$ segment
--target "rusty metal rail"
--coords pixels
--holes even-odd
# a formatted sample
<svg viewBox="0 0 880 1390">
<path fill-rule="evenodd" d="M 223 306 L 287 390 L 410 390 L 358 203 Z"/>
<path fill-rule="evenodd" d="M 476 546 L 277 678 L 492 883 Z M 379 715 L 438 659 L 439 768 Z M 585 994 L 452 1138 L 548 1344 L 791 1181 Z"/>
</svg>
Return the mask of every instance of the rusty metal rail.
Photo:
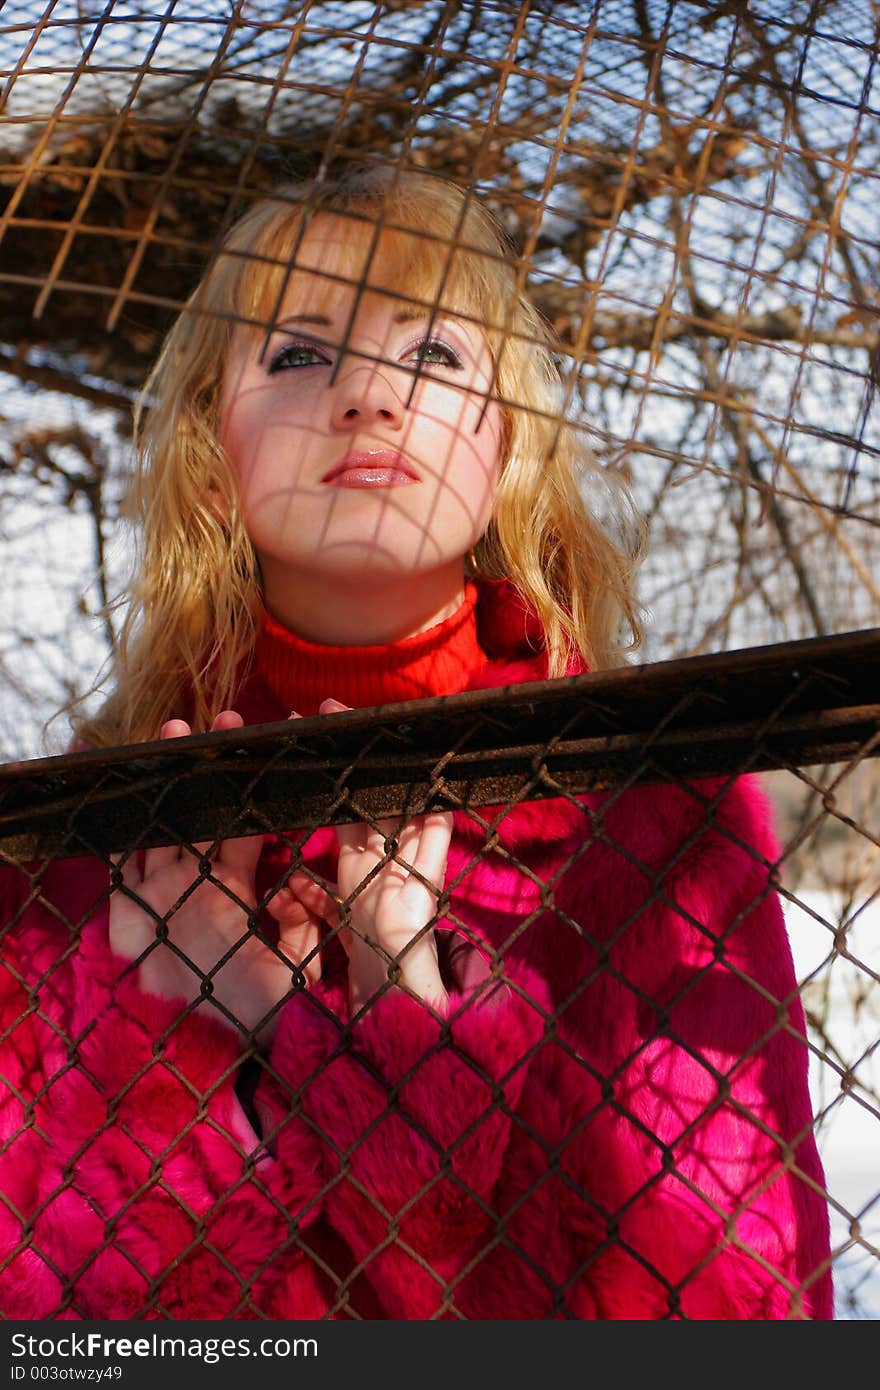
<svg viewBox="0 0 880 1390">
<path fill-rule="evenodd" d="M 258 833 L 282 826 L 305 829 L 364 816 L 414 814 L 431 806 L 480 807 L 563 794 L 583 794 L 631 783 L 699 778 L 876 756 L 880 751 L 880 628 L 519 686 L 175 739 L 9 764 L 0 767 L 0 859 L 23 861 Z"/>
</svg>

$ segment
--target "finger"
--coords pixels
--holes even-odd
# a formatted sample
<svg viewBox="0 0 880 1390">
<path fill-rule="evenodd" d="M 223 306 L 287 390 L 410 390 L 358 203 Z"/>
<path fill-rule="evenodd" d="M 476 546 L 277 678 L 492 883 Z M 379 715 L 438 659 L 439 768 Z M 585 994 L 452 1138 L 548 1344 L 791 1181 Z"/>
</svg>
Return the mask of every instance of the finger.
<svg viewBox="0 0 880 1390">
<path fill-rule="evenodd" d="M 296 711 L 292 710 L 287 718 L 292 719 L 298 719 L 304 717 Z"/>
<path fill-rule="evenodd" d="M 402 886 L 409 877 L 409 856 L 403 852 L 399 837 L 408 833 L 398 819 L 384 818 L 372 823 L 358 822 L 336 827 L 339 850 L 338 873 L 340 897 L 347 899 L 368 890 L 374 882 L 387 888 L 395 884 Z M 417 847 L 412 844 L 412 855 Z"/>
<path fill-rule="evenodd" d="M 126 888 L 135 890 L 142 885 L 142 875 L 139 864 L 137 852 L 125 856 L 121 854 L 111 855 L 110 859 L 115 868 L 120 871 L 122 882 Z"/>
<path fill-rule="evenodd" d="M 215 860 L 227 868 L 235 870 L 244 875 L 251 876 L 255 870 L 267 835 L 261 833 L 256 835 L 232 838 L 223 841 L 219 847 Z"/>
<path fill-rule="evenodd" d="M 191 848 L 186 847 L 186 852 L 191 854 L 194 859 L 201 860 L 207 857 L 215 863 L 218 859 L 223 845 L 215 840 L 207 840 L 192 843 Z M 184 851 L 182 847 L 181 852 L 182 859 Z M 194 872 L 197 871 L 194 865 Z"/>
<path fill-rule="evenodd" d="M 146 850 L 144 856 L 143 874 L 142 878 L 145 880 L 154 874 L 163 872 L 171 865 L 177 862 L 181 857 L 182 849 L 181 845 L 173 844 L 174 845 L 156 847 Z"/>
<path fill-rule="evenodd" d="M 211 724 L 211 732 L 229 730 L 243 727 L 244 723 L 243 717 L 236 711 L 231 709 L 226 709 L 217 714 Z M 193 848 L 200 857 L 204 856 L 210 852 L 217 842 L 213 840 L 194 842 Z M 212 857 L 219 858 L 222 848 L 222 843 L 216 847 L 216 852 Z M 173 721 L 179 723 L 184 721 Z"/>
<path fill-rule="evenodd" d="M 184 720 L 175 718 L 167 721 L 162 725 L 159 736 L 163 739 L 179 737 L 185 737 L 191 735 L 191 726 Z"/>
<path fill-rule="evenodd" d="M 335 831 L 340 852 L 350 854 L 363 852 L 366 847 L 367 827 L 362 821 L 335 825 Z"/>
<path fill-rule="evenodd" d="M 366 853 L 366 841 L 365 828 L 360 824 L 335 826 L 338 845 L 337 879 L 339 896 L 342 900 L 347 901 L 362 891 L 365 880 L 381 861 L 375 855 Z"/>
<path fill-rule="evenodd" d="M 330 893 L 303 872 L 295 871 L 287 882 L 267 903 L 268 910 L 281 924 L 289 920 L 319 919 L 332 928 L 338 921 L 338 905 Z"/>
<path fill-rule="evenodd" d="M 352 707 L 342 703 L 332 698 L 326 698 L 319 706 L 318 714 L 330 714 L 340 712 L 349 711 Z"/>
<path fill-rule="evenodd" d="M 300 967 L 309 983 L 317 983 L 321 977 L 321 960 L 320 949 L 323 936 L 322 919 L 331 927 L 336 925 L 328 919 L 335 916 L 335 905 L 327 892 L 302 874 L 297 873 L 291 877 L 290 883 L 279 891 L 268 905 L 278 924 L 278 944 L 281 951 L 291 962 Z M 289 884 L 295 885 L 295 892 Z"/>
<path fill-rule="evenodd" d="M 447 812 L 429 812 L 421 819 L 421 832 L 412 865 L 413 869 L 439 891 L 442 889 L 446 874 L 447 862 L 453 827 L 453 815 Z"/>
<path fill-rule="evenodd" d="M 414 852 L 418 833 L 412 822 L 406 822 L 399 818 L 381 818 L 365 825 L 366 836 L 365 840 L 367 849 L 379 859 L 399 855 L 405 845 L 411 844 Z"/>
<path fill-rule="evenodd" d="M 237 711 L 230 709 L 219 712 L 215 717 L 211 726 L 211 731 L 215 731 L 228 730 L 236 728 L 240 728 L 244 726 L 244 719 Z"/>
<path fill-rule="evenodd" d="M 396 882 L 405 883 L 408 879 L 418 853 L 422 830 L 422 818 L 418 817 L 414 820 L 403 823 L 399 820 L 381 819 L 367 830 L 367 848 L 376 862 L 383 862 L 382 877 L 386 884 Z"/>
<path fill-rule="evenodd" d="M 330 891 L 301 871 L 294 871 L 288 882 L 288 889 L 310 912 L 332 927 L 336 925 L 339 915 L 338 901 Z"/>
<path fill-rule="evenodd" d="M 191 853 L 201 859 L 208 857 L 213 865 L 221 865 L 231 870 L 244 874 L 253 874 L 267 835 L 262 833 L 252 836 L 231 837 L 220 841 L 216 839 L 199 841 L 192 844 Z"/>
<path fill-rule="evenodd" d="M 361 851 L 368 848 L 379 857 L 384 857 L 386 841 L 390 838 L 396 840 L 401 829 L 400 819 L 382 818 L 373 822 L 362 820 L 344 823 L 335 827 L 337 838 L 341 845 Z"/>
<path fill-rule="evenodd" d="M 422 835 L 422 817 L 417 817 L 400 827 L 396 827 L 396 834 L 392 832 L 392 837 L 397 844 L 396 857 L 408 866 L 414 862 Z"/>
<path fill-rule="evenodd" d="M 295 926 L 288 923 L 279 924 L 279 937 L 278 946 L 280 951 L 292 965 L 300 968 L 307 981 L 311 984 L 317 983 L 321 977 L 320 930 L 315 921 L 309 917 L 305 922 Z"/>
<path fill-rule="evenodd" d="M 178 844 L 149 850 L 146 853 L 144 869 L 144 879 L 150 874 L 163 871 L 167 866 L 177 861 L 181 856 L 181 848 Z M 188 737 L 191 733 L 191 727 L 187 721 L 175 718 L 167 721 L 161 726 L 160 736 L 163 740 L 181 737 Z"/>
<path fill-rule="evenodd" d="M 354 895 L 358 895 L 374 882 L 375 871 L 386 862 L 384 834 L 361 822 L 335 826 L 339 851 L 338 855 L 337 876 L 340 897 L 347 900 Z M 383 875 L 388 873 L 387 867 L 382 869 Z"/>
<path fill-rule="evenodd" d="M 398 848 L 393 857 L 381 870 L 381 878 L 385 884 L 396 884 L 403 888 L 411 907 L 424 898 L 425 923 L 436 911 L 436 899 L 442 890 L 446 875 L 448 853 L 452 831 L 452 816 L 444 812 L 430 812 L 423 816 L 418 816 L 404 826 L 398 836 Z"/>
<path fill-rule="evenodd" d="M 245 851 L 239 852 L 233 847 L 230 854 L 230 847 L 242 842 L 231 840 L 219 843 L 215 840 L 194 842 L 193 848 L 199 856 L 204 856 L 215 850 L 211 857 L 215 860 L 236 868 L 249 868 L 253 857 Z M 240 713 L 232 709 L 226 709 L 219 712 L 212 721 L 211 732 L 236 729 L 244 726 L 244 720 Z M 263 837 L 259 837 L 260 841 L 258 849 L 262 847 Z"/>
</svg>

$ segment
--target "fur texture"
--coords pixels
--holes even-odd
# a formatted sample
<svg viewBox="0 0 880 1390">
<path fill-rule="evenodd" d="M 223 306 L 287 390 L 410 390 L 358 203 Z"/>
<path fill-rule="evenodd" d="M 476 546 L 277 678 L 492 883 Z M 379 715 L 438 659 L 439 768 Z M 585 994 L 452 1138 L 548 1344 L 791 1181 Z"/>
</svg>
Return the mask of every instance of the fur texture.
<svg viewBox="0 0 880 1390">
<path fill-rule="evenodd" d="M 448 876 L 452 902 L 445 927 L 476 943 L 491 973 L 475 990 L 453 996 L 448 1019 L 439 1020 L 401 991 L 391 991 L 356 1023 L 348 1018 L 343 964 L 328 951 L 324 981 L 286 1004 L 270 1056 L 257 1060 L 258 1080 L 249 1119 L 235 1089 L 244 1044 L 204 1006 L 194 1010 L 146 996 L 107 945 L 107 868 L 97 861 L 57 861 L 33 881 L 8 869 L 3 880 L 2 1057 L 0 1061 L 1 1308 L 14 1318 L 634 1318 L 771 1319 L 832 1316 L 829 1233 L 822 1170 L 812 1135 L 803 1018 L 772 870 L 776 856 L 766 803 L 753 780 L 635 788 L 576 801 L 545 801 L 457 816 Z M 541 656 L 491 663 L 478 684 L 509 684 L 543 677 Z M 315 871 L 333 876 L 333 834 L 318 831 L 304 851 Z M 261 878 L 272 883 L 288 852 L 278 842 L 267 844 Z"/>
</svg>

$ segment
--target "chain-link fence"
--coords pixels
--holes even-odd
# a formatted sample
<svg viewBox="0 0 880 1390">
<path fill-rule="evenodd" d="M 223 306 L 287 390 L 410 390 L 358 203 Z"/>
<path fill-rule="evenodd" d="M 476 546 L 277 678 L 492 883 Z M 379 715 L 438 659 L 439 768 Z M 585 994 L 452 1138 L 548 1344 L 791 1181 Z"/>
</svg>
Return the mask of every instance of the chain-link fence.
<svg viewBox="0 0 880 1390">
<path fill-rule="evenodd" d="M 785 886 L 804 846 L 849 864 L 872 859 L 870 813 L 853 814 L 850 793 L 880 747 L 875 685 L 880 642 L 869 634 L 826 639 L 397 707 L 310 719 L 11 767 L 2 777 L 2 859 L 18 867 L 18 907 L 8 923 L 9 1055 L 21 1068 L 29 1052 L 19 1033 L 44 1031 L 41 1085 L 28 1097 L 21 1076 L 5 1074 L 14 1120 L 5 1159 L 19 1166 L 35 1141 L 54 1153 L 38 1198 L 20 1179 L 4 1199 L 19 1236 L 7 1254 L 6 1274 L 20 1280 L 25 1258 L 55 1273 L 41 1315 L 93 1315 L 112 1270 L 128 1316 L 187 1317 L 211 1280 L 213 1316 L 278 1316 L 280 1288 L 294 1289 L 303 1316 L 491 1316 L 506 1306 L 495 1281 L 512 1291 L 522 1316 L 615 1316 L 614 1289 L 631 1316 L 734 1316 L 737 1281 L 725 1262 L 762 1261 L 770 1282 L 749 1305 L 754 1316 L 803 1316 L 827 1274 L 827 1256 L 808 1237 L 796 1281 L 784 1256 L 776 1267 L 752 1215 L 766 1223 L 765 1194 L 789 1179 L 815 1195 L 817 1175 L 799 1149 L 811 1128 L 792 1134 L 753 1100 L 754 1065 L 792 1066 L 786 1049 L 809 1050 L 817 1136 L 841 1127 L 848 1137 L 826 1175 L 839 1297 L 850 1312 L 871 1316 L 876 1278 L 874 1163 L 863 1200 L 846 1189 L 847 1158 L 861 1119 L 866 1153 L 874 1149 L 872 982 L 877 973 L 868 894 L 836 913 Z M 417 1044 L 393 1035 L 386 1048 L 338 1003 L 339 933 L 351 928 L 351 902 L 296 963 L 280 946 L 266 905 L 296 871 L 327 890 L 327 849 L 318 826 L 383 818 L 386 859 L 406 862 L 395 836 L 406 819 L 437 807 L 456 809 L 463 845 L 436 910 L 453 1011 L 442 1018 L 426 1011 Z M 171 943 L 195 981 L 191 1004 L 170 1003 L 154 1037 L 124 981 L 114 997 L 93 934 L 112 892 L 127 892 L 122 866 L 146 847 L 184 843 L 180 900 L 155 922 L 156 936 L 128 970 Z M 287 976 L 272 1015 L 312 998 L 307 981 L 323 974 L 328 990 L 295 1037 L 299 1054 L 259 1045 L 263 1019 L 243 1026 L 216 986 L 225 958 L 207 968 L 174 938 L 175 913 L 201 884 L 215 883 L 241 914 L 227 956 L 264 941 Z M 763 843 L 740 802 L 741 775 L 771 768 L 814 795 L 814 810 L 777 850 Z M 215 839 L 271 833 L 256 904 L 241 899 L 213 860 Z M 668 1046 L 681 1051 L 706 1087 L 648 1121 L 643 1090 Z M 777 890 L 788 905 L 799 973 L 772 986 L 760 961 Z M 689 888 L 694 853 L 736 863 L 738 889 L 721 911 Z M 721 1197 L 719 1180 L 752 1143 L 767 1166 L 759 1182 Z M 89 1203 L 92 1229 L 70 1268 L 68 1191 Z M 644 1137 L 643 1170 L 624 1194 L 608 1175 L 633 1161 L 622 1126 Z M 706 1147 L 715 1117 L 732 1109 L 738 1149 L 722 1156 Z M 301 1164 L 301 1192 L 280 1197 L 274 1164 Z M 228 1184 L 193 1197 L 192 1166 L 207 1163 Z M 222 1038 L 192 1016 L 213 1006 L 239 1030 Z M 250 1135 L 230 1124 L 227 1092 L 234 1090 L 254 1120 Z M 681 1245 L 674 1275 L 661 1230 L 666 1201 Z M 701 1243 L 689 1229 L 669 1174 L 692 1196 Z M 561 962 L 549 998 L 533 969 L 549 954 Z M 383 1289 L 399 1267 L 407 1292 L 377 1306 L 373 1280 Z M 474 1039 L 488 1025 L 511 1031 L 486 1057 Z M 750 1031 L 731 1048 L 728 1010 L 751 1016 Z M 561 1269 L 556 1241 L 575 1233 L 579 1254 Z M 168 1222 L 186 1255 L 181 1265 L 157 1234 Z M 324 1211 L 341 1211 L 342 1246 L 323 1229 Z M 400 961 L 388 961 L 389 974 L 364 1016 L 400 978 Z M 625 1048 L 620 1020 L 634 1007 L 641 1023 Z M 198 1028 L 220 1055 L 209 1081 Z M 553 1114 L 573 1087 L 582 1113 Z M 617 1040 L 603 1049 L 594 1037 L 596 1015 Z M 809 1041 L 792 1013 L 799 993 L 807 1011 Z M 497 1145 L 514 1173 L 512 1184 L 488 1152 Z M 554 817 L 536 823 L 533 804 L 550 800 Z M 15 943 L 18 922 L 31 918 L 31 939 Z M 524 1047 L 514 1005 L 530 1014 Z M 529 1237 L 535 1220 L 544 1232 L 539 1251 Z M 660 817 L 661 834 L 646 833 L 646 818 Z"/>
<path fill-rule="evenodd" d="M 876 18 L 870 6 L 844 1 L 783 6 L 598 2 L 594 6 L 460 3 L 189 6 L 6 6 L 0 30 L 4 82 L 2 271 L 6 441 L 0 459 L 5 567 L 3 746 L 12 762 L 0 772 L 0 851 L 4 863 L 2 1309 L 5 1316 L 420 1317 L 804 1316 L 821 1308 L 831 1265 L 837 1317 L 875 1317 L 880 1306 L 878 1255 L 876 696 Z M 40 721 L 83 690 L 118 636 L 106 601 L 127 570 L 120 510 L 132 403 L 167 327 L 236 217 L 281 181 L 331 168 L 351 155 L 450 175 L 485 198 L 505 227 L 525 286 L 556 332 L 563 413 L 587 436 L 603 470 L 629 484 L 649 527 L 639 592 L 651 615 L 638 667 L 374 711 L 36 760 Z M 408 819 L 437 808 L 457 813 L 448 878 L 431 922 L 452 1012 L 431 1010 L 410 997 L 400 959 L 361 1015 L 352 1016 L 343 984 L 358 895 L 338 896 L 333 826 L 379 824 L 383 866 L 406 858 L 399 833 Z M 174 919 L 195 891 L 215 885 L 242 926 L 228 959 L 262 944 L 287 978 L 267 1018 L 244 1025 L 219 985 L 226 960 L 207 967 L 176 941 Z M 150 908 L 152 938 L 117 980 L 102 946 L 111 895 L 142 897 L 126 874 L 148 847 L 180 845 L 186 883 L 171 913 Z M 326 896 L 320 931 L 291 967 L 270 905 L 292 880 Z M 173 951 L 196 983 L 190 1002 L 145 1015 L 137 973 L 157 950 Z M 253 902 L 216 869 L 213 842 L 266 835 Z M 778 1102 L 808 1064 L 811 1113 Z M 772 797 L 773 839 L 752 775 Z"/>
</svg>

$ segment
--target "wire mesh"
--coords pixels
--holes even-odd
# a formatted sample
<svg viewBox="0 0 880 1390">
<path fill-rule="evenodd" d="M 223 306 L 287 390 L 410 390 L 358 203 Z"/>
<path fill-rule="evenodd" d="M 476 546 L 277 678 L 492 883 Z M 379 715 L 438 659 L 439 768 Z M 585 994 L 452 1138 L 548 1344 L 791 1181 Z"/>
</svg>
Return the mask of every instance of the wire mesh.
<svg viewBox="0 0 880 1390">
<path fill-rule="evenodd" d="M 825 1163 L 838 1317 L 875 1317 L 880 1306 L 877 1240 L 876 706 L 869 691 L 877 622 L 877 18 L 872 6 L 850 0 L 768 5 L 602 0 L 591 5 L 523 3 L 73 4 L 7 3 L 0 18 L 3 99 L 0 144 L 0 367 L 9 381 L 0 469 L 6 605 L 0 650 L 4 757 L 0 817 L 11 906 L 5 922 L 9 1112 L 4 1163 L 42 1176 L 39 1192 L 14 1177 L 2 1191 L 4 1315 L 39 1269 L 47 1280 L 40 1316 L 100 1316 L 112 1285 L 132 1316 L 194 1317 L 190 1296 L 223 1317 L 338 1316 L 497 1317 L 492 1290 L 512 1282 L 532 1317 L 617 1316 L 598 1291 L 623 1279 L 651 1316 L 700 1316 L 700 1289 L 736 1257 L 772 1267 L 766 1315 L 802 1317 L 825 1269 L 775 1266 L 755 1228 L 763 1197 L 721 1198 L 699 1152 L 699 1104 L 671 1131 L 636 1095 L 670 1035 L 709 1087 L 704 1106 L 748 1113 L 738 1081 L 798 1036 L 789 998 L 752 970 L 745 940 L 781 895 L 806 1017 L 814 1132 Z M 483 197 L 505 227 L 523 284 L 556 333 L 562 400 L 608 476 L 626 481 L 649 525 L 639 593 L 651 615 L 637 670 L 582 678 L 561 728 L 539 696 L 513 739 L 513 693 L 430 713 L 447 744 L 408 735 L 415 776 L 380 716 L 354 714 L 297 736 L 318 783 L 310 803 L 263 799 L 292 736 L 247 746 L 207 733 L 176 757 L 154 747 L 32 763 L 46 715 L 83 691 L 118 636 L 106 602 L 129 565 L 122 512 L 132 405 L 168 327 L 237 216 L 283 181 L 334 169 L 351 158 L 448 174 Z M 528 1015 L 499 1074 L 477 1050 L 466 1007 L 449 1024 L 424 1012 L 422 1051 L 387 1074 L 344 1016 L 306 1009 L 318 960 L 330 985 L 344 968 L 337 926 L 296 966 L 288 1002 L 307 1014 L 313 1073 L 279 1066 L 250 1028 L 215 1032 L 215 1066 L 195 1069 L 183 1039 L 211 1008 L 197 999 L 169 1013 L 154 1040 L 132 997 L 108 1004 L 91 931 L 123 883 L 109 853 L 135 854 L 166 815 L 193 860 L 183 901 L 216 878 L 201 837 L 272 832 L 256 905 L 231 889 L 247 949 L 258 931 L 272 944 L 270 893 L 302 866 L 316 887 L 333 886 L 333 863 L 307 839 L 318 826 L 424 808 L 425 777 L 439 804 L 456 807 L 464 856 L 437 911 L 483 962 L 476 1003 Z M 717 933 L 683 887 L 691 854 L 723 852 L 734 855 L 743 884 Z M 724 653 L 702 717 L 658 711 L 666 658 L 704 658 Z M 730 810 L 736 775 L 758 769 L 773 797 L 781 850 L 756 849 Z M 824 678 L 804 723 L 801 641 L 864 630 L 850 668 Z M 647 1211 L 688 1212 L 691 1197 L 701 1217 L 674 1272 L 659 1259 L 641 1224 Z M 556 845 L 553 863 L 503 828 L 549 801 L 582 847 Z M 572 1021 L 616 1008 L 639 1017 L 639 1050 L 604 1056 Z M 631 803 L 688 825 L 651 858 L 622 827 Z M 793 1135 L 752 1113 L 775 1158 L 767 1177 L 811 1186 Z M 627 1191 L 601 1184 L 609 1115 L 624 1126 L 638 1179 Z M 732 993 L 720 996 L 717 1047 L 680 1021 L 721 970 Z M 584 877 L 607 904 L 603 873 L 620 891 L 602 931 L 571 906 L 571 884 Z M 468 886 L 501 862 L 511 878 L 490 925 Z M 676 967 L 649 985 L 629 955 L 654 932 Z M 724 1008 L 756 1014 L 751 1041 L 735 1059 L 724 1054 Z M 412 1184 L 376 1188 L 373 1167 L 386 1146 L 412 1164 Z M 472 1108 L 456 1132 L 433 1127 L 445 1086 Z M 532 1233 L 560 1227 L 575 1250 L 556 1267 Z M 551 1000 L 528 982 L 544 951 L 560 958 Z M 639 678 L 642 720 L 621 723 L 621 680 Z M 557 1130 L 549 1098 L 574 1086 L 580 1110 Z M 74 903 L 62 890 L 71 856 L 92 856 Z M 326 1097 L 349 1087 L 361 1106 L 347 1128 Z M 765 646 L 776 689 L 771 703 L 747 652 Z M 492 749 L 506 754 L 481 793 L 472 787 Z M 139 1094 L 169 1120 L 145 1133 Z M 20 961 L 20 928 L 36 913 L 42 925 Z M 232 1094 L 253 1127 L 229 1135 Z M 475 755 L 462 783 L 449 780 L 463 749 Z M 120 1174 L 115 1206 L 104 1205 L 107 1173 Z M 443 1243 L 446 1227 L 459 1229 L 466 1258 Z M 152 923 L 166 950 L 175 912 Z M 219 975 L 193 959 L 199 983 Z M 168 1223 L 175 1260 L 156 1233 Z M 509 1157 L 499 1179 L 488 1155 Z"/>
</svg>

